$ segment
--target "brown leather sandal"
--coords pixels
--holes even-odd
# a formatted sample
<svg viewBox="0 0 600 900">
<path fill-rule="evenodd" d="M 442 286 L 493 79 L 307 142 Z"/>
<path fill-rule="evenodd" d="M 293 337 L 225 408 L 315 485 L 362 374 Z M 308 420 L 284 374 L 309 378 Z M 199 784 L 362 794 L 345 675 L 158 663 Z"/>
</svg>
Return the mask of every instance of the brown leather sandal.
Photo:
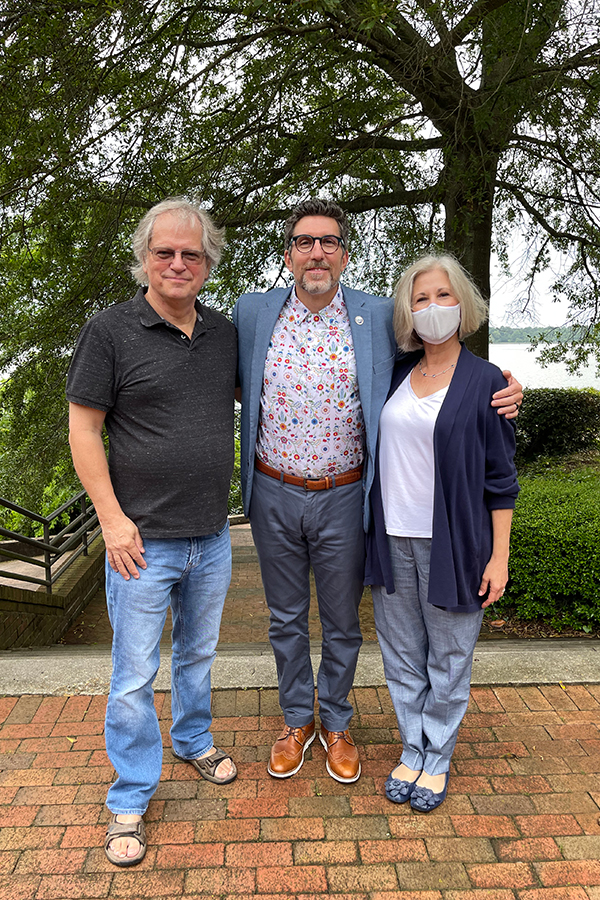
<svg viewBox="0 0 600 900">
<path fill-rule="evenodd" d="M 224 778 L 220 778 L 215 775 L 215 771 L 220 763 L 228 759 L 233 763 L 230 756 L 222 751 L 215 747 L 213 753 L 208 756 L 194 759 L 186 759 L 180 756 L 173 751 L 172 752 L 176 759 L 191 764 L 204 779 L 212 783 L 221 785 L 231 783 L 237 776 L 237 769 L 232 774 Z"/>
<path fill-rule="evenodd" d="M 143 818 L 136 822 L 126 824 L 117 821 L 117 814 L 113 814 L 108 824 L 104 846 L 105 853 L 109 861 L 113 864 L 120 867 L 129 867 L 139 864 L 145 856 L 147 847 L 145 831 L 145 827 Z M 139 843 L 139 849 L 137 854 L 133 857 L 122 857 L 117 855 L 114 851 L 110 849 L 110 844 L 114 839 L 129 837 L 136 839 Z"/>
</svg>

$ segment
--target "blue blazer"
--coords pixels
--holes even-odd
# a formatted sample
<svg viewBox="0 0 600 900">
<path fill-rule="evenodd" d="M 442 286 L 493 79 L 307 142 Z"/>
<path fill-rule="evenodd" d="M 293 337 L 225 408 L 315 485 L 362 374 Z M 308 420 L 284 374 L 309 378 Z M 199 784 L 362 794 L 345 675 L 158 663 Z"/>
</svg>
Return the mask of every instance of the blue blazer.
<svg viewBox="0 0 600 900">
<path fill-rule="evenodd" d="M 393 302 L 390 298 L 372 296 L 362 292 L 342 287 L 351 327 L 356 361 L 359 390 L 366 432 L 365 465 L 363 480 L 366 497 L 369 492 L 373 479 L 379 416 L 387 396 L 396 355 L 396 344 L 392 328 Z M 260 401 L 266 357 L 271 337 L 281 310 L 292 289 L 292 287 L 274 289 L 266 293 L 244 294 L 237 302 L 233 311 L 233 320 L 238 332 L 238 355 L 239 377 L 242 393 L 241 440 L 241 477 L 244 512 L 248 514 L 251 499 L 260 410 Z M 368 527 L 369 504 L 365 503 L 364 526 Z"/>
<path fill-rule="evenodd" d="M 491 509 L 514 508 L 519 488 L 514 464 L 515 440 L 514 423 L 499 414 L 490 404 L 492 394 L 506 386 L 506 381 L 497 367 L 473 355 L 463 346 L 451 382 L 434 427 L 434 503 L 428 602 L 447 610 L 469 612 L 480 609 L 484 598 L 478 596 L 481 577 L 491 555 L 492 545 Z M 370 498 L 373 516 L 367 540 L 367 556 L 365 584 L 385 585 L 388 594 L 395 591 L 382 503 L 378 462 Z M 399 361 L 394 372 L 389 397 L 393 394 L 423 354 L 418 350 Z"/>
</svg>

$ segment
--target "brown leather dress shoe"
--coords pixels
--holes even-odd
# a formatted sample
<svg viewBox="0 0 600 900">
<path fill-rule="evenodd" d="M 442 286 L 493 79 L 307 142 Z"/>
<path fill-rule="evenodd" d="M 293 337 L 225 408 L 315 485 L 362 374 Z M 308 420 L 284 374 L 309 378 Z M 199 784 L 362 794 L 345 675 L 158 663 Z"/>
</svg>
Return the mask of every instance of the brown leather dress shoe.
<svg viewBox="0 0 600 900">
<path fill-rule="evenodd" d="M 278 778 L 287 778 L 297 773 L 303 764 L 306 751 L 315 738 L 315 725 L 314 721 L 302 727 L 285 726 L 284 730 L 272 747 L 268 769 L 269 774 Z"/>
<path fill-rule="evenodd" d="M 340 782 L 349 783 L 359 779 L 361 772 L 361 767 L 357 748 L 348 731 L 329 731 L 321 725 L 320 740 L 327 753 L 326 768 L 331 777 Z"/>
</svg>

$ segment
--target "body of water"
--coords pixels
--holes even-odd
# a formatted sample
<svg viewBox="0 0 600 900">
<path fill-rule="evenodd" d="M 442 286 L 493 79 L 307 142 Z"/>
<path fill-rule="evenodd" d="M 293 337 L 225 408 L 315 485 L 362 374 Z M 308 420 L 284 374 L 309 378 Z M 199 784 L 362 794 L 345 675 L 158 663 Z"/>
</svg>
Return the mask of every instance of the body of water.
<svg viewBox="0 0 600 900">
<path fill-rule="evenodd" d="M 561 388 L 574 387 L 579 388 L 592 387 L 600 390 L 600 378 L 596 373 L 596 367 L 595 362 L 580 370 L 580 374 L 570 374 L 563 363 L 552 363 L 545 367 L 541 366 L 537 360 L 539 354 L 538 350 L 531 352 L 528 344 L 494 343 L 489 346 L 489 357 L 491 361 L 502 369 L 509 369 L 524 387 L 533 388 L 545 387 L 552 388 Z"/>
</svg>

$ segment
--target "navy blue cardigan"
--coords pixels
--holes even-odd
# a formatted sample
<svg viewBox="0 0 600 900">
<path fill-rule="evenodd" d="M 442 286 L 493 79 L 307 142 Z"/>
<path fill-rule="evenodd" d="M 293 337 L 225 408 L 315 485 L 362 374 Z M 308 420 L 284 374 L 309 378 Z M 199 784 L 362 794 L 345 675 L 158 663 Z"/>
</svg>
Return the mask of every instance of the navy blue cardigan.
<svg viewBox="0 0 600 900">
<path fill-rule="evenodd" d="M 434 428 L 434 502 L 428 602 L 449 611 L 470 612 L 480 609 L 483 599 L 478 594 L 482 575 L 491 555 L 492 547 L 491 509 L 514 508 L 519 489 L 514 463 L 515 431 L 513 422 L 498 414 L 490 405 L 492 394 L 507 385 L 498 367 L 475 356 L 463 346 L 456 367 Z M 382 503 L 378 451 L 374 483 L 371 493 L 372 523 L 367 538 L 367 557 L 365 584 L 385 585 L 388 594 L 395 591 Z M 407 376 L 423 353 L 419 351 L 405 356 L 396 363 L 388 399 Z"/>
</svg>

